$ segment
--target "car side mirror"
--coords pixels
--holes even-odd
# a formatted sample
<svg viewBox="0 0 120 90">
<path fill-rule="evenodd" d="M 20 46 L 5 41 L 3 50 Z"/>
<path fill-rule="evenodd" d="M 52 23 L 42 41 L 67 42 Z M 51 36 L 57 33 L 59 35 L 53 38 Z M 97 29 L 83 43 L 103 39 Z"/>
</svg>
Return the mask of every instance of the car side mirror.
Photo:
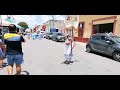
<svg viewBox="0 0 120 90">
<path fill-rule="evenodd" d="M 106 43 L 111 44 L 112 44 L 112 42 L 108 40 L 107 39 Z"/>
</svg>

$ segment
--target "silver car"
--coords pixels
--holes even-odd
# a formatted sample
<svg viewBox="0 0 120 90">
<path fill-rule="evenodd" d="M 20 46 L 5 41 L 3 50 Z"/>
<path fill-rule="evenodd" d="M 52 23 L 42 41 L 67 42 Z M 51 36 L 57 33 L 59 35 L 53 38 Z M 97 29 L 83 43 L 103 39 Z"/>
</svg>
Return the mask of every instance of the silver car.
<svg viewBox="0 0 120 90">
<path fill-rule="evenodd" d="M 55 42 L 60 41 L 61 41 L 65 42 L 66 38 L 63 33 L 58 32 L 54 32 L 56 33 L 53 33 L 52 40 L 57 41 Z"/>
</svg>

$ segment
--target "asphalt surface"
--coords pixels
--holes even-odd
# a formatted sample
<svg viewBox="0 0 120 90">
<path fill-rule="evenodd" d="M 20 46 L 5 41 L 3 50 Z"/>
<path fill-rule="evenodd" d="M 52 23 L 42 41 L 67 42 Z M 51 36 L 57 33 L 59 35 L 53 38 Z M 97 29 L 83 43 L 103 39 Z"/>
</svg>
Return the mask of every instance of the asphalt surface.
<svg viewBox="0 0 120 90">
<path fill-rule="evenodd" d="M 119 71 L 120 66 L 120 62 L 115 61 L 110 57 L 109 57 L 102 55 L 94 53 L 87 53 L 85 49 L 85 45 L 83 45 L 79 43 L 78 42 L 75 48 L 74 47 L 73 53 L 74 55 L 72 61 L 73 59 L 74 63 L 69 65 L 64 64 L 60 64 L 65 60 L 64 57 L 64 51 L 65 47 L 64 42 L 57 42 L 50 40 L 45 39 L 39 40 L 27 40 L 26 38 L 26 43 L 23 43 L 24 60 L 24 64 L 22 64 L 22 75 L 120 75 L 120 69 Z M 4 68 L 0 70 L 0 75 L 7 75 L 7 66 L 4 67 Z M 4 64 L 7 63 L 6 58 L 4 61 Z M 15 73 L 15 66 L 14 68 L 14 75 Z"/>
</svg>

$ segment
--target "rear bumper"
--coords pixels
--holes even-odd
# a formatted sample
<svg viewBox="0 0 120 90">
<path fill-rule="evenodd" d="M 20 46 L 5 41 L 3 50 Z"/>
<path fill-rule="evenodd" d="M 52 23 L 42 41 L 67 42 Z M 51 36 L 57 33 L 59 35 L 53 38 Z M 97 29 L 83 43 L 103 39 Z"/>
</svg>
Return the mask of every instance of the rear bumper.
<svg viewBox="0 0 120 90">
<path fill-rule="evenodd" d="M 56 39 L 59 41 L 65 41 L 65 39 Z"/>
</svg>

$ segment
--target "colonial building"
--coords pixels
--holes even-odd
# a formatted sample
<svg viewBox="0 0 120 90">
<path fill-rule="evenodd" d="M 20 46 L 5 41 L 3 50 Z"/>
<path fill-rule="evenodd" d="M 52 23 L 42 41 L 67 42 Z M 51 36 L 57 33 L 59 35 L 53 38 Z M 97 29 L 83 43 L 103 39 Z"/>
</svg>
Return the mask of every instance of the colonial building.
<svg viewBox="0 0 120 90">
<path fill-rule="evenodd" d="M 79 15 L 79 23 L 76 23 L 78 22 L 75 23 L 79 25 L 76 27 L 72 26 L 72 23 L 69 29 L 68 27 L 67 29 L 66 27 L 66 31 L 70 30 L 70 28 L 72 28 L 73 30 L 73 35 L 75 40 L 81 42 L 87 42 L 91 35 L 97 33 L 102 33 L 109 32 L 107 33 L 111 32 L 115 35 L 116 35 L 120 36 L 120 15 Z M 67 22 L 67 18 L 69 20 L 68 16 L 66 19 Z M 76 15 L 71 15 L 72 17 Z M 76 16 L 78 16 L 77 14 Z"/>
<path fill-rule="evenodd" d="M 79 19 L 79 15 L 66 15 L 65 24 L 66 25 L 65 34 L 69 34 L 76 39 L 77 36 L 78 38 L 78 27 Z"/>
</svg>

